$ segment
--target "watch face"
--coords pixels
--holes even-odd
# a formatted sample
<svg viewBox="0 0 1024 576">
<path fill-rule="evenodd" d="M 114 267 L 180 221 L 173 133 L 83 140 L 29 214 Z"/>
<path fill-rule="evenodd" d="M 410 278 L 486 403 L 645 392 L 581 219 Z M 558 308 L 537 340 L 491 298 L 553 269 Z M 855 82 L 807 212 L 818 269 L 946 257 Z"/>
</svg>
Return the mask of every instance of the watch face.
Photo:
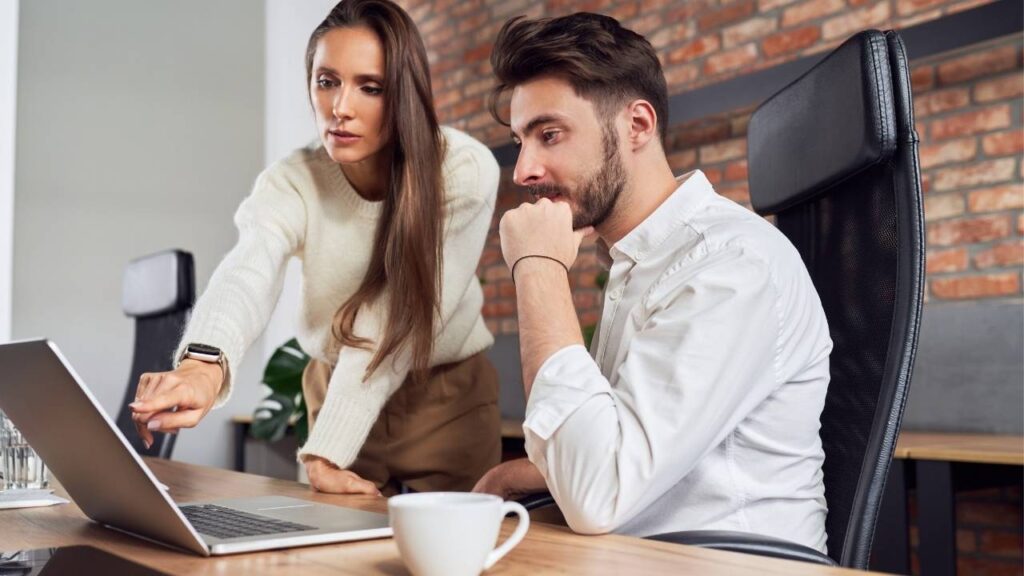
<svg viewBox="0 0 1024 576">
<path fill-rule="evenodd" d="M 215 356 L 219 356 L 221 354 L 221 350 L 213 346 L 202 344 L 193 343 L 188 346 L 187 351 L 190 353 L 195 353 Z"/>
</svg>

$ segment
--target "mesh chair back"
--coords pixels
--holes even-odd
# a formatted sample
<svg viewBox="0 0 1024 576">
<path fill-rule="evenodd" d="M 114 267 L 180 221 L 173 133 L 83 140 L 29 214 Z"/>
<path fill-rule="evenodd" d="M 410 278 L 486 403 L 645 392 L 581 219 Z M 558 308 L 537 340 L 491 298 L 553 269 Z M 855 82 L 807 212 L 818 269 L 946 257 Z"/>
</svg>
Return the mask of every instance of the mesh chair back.
<svg viewBox="0 0 1024 576">
<path fill-rule="evenodd" d="M 170 458 L 176 436 L 171 434 L 154 434 L 154 444 L 147 449 L 136 431 L 128 404 L 134 401 L 135 391 L 142 373 L 167 371 L 172 368 L 174 351 L 183 332 L 195 299 L 194 260 L 190 253 L 179 250 L 171 250 L 142 257 L 129 263 L 125 271 L 122 296 L 122 307 L 127 316 L 135 318 L 135 340 L 132 364 L 126 391 L 117 420 L 118 427 L 132 446 L 140 455 Z"/>
<path fill-rule="evenodd" d="M 829 555 L 843 566 L 866 568 L 878 510 L 899 428 L 911 374 L 920 318 L 924 258 L 920 179 L 908 72 L 902 42 L 895 32 L 866 31 L 850 39 L 811 70 L 764 103 L 752 117 L 748 133 L 751 200 L 758 213 L 775 215 L 778 227 L 793 242 L 804 259 L 823 304 L 834 346 L 831 358 L 831 380 L 821 421 L 821 436 L 825 452 L 824 481 L 829 512 L 826 523 Z"/>
</svg>

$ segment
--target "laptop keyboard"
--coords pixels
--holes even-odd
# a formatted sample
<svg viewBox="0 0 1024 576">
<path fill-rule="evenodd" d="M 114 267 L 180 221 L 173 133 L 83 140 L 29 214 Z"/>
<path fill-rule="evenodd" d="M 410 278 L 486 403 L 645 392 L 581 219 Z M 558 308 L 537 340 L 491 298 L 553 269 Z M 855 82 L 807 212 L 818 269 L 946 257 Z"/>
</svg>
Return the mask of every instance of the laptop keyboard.
<svg viewBox="0 0 1024 576">
<path fill-rule="evenodd" d="M 188 520 L 199 533 L 223 539 L 275 534 L 316 529 L 315 527 L 293 523 L 211 504 L 204 504 L 179 507 Z"/>
</svg>

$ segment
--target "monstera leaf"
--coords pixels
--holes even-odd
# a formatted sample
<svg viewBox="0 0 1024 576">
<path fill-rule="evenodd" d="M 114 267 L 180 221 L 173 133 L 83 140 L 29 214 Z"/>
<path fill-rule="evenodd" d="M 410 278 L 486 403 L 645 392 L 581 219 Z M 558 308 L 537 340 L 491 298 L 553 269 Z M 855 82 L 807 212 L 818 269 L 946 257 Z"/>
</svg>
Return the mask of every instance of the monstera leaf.
<svg viewBox="0 0 1024 576">
<path fill-rule="evenodd" d="M 258 404 L 254 412 L 251 434 L 254 438 L 270 441 L 282 439 L 290 423 L 294 423 L 300 446 L 304 443 L 308 436 L 308 421 L 302 389 L 302 374 L 310 358 L 301 348 L 296 339 L 292 339 L 277 349 L 268 362 L 263 375 L 262 382 L 270 388 L 271 394 Z"/>
</svg>

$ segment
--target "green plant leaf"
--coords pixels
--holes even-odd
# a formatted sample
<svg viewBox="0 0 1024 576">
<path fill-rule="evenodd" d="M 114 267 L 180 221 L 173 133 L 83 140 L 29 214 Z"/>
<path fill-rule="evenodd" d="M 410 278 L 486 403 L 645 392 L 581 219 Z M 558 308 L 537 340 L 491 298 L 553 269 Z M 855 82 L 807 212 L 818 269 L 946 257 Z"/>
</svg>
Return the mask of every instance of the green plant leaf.
<svg viewBox="0 0 1024 576">
<path fill-rule="evenodd" d="M 273 393 L 258 404 L 253 415 L 253 421 L 250 431 L 252 437 L 273 442 L 279 440 L 284 437 L 290 420 L 295 411 L 295 405 L 294 396 L 277 393 Z"/>
<path fill-rule="evenodd" d="M 302 393 L 302 374 L 310 358 L 301 348 L 296 339 L 293 338 L 278 348 L 271 357 L 266 366 L 262 380 L 274 393 L 292 396 Z"/>
<path fill-rule="evenodd" d="M 582 327 L 582 333 L 585 343 L 585 347 L 589 349 L 597 326 L 592 324 L 587 326 Z"/>
</svg>

